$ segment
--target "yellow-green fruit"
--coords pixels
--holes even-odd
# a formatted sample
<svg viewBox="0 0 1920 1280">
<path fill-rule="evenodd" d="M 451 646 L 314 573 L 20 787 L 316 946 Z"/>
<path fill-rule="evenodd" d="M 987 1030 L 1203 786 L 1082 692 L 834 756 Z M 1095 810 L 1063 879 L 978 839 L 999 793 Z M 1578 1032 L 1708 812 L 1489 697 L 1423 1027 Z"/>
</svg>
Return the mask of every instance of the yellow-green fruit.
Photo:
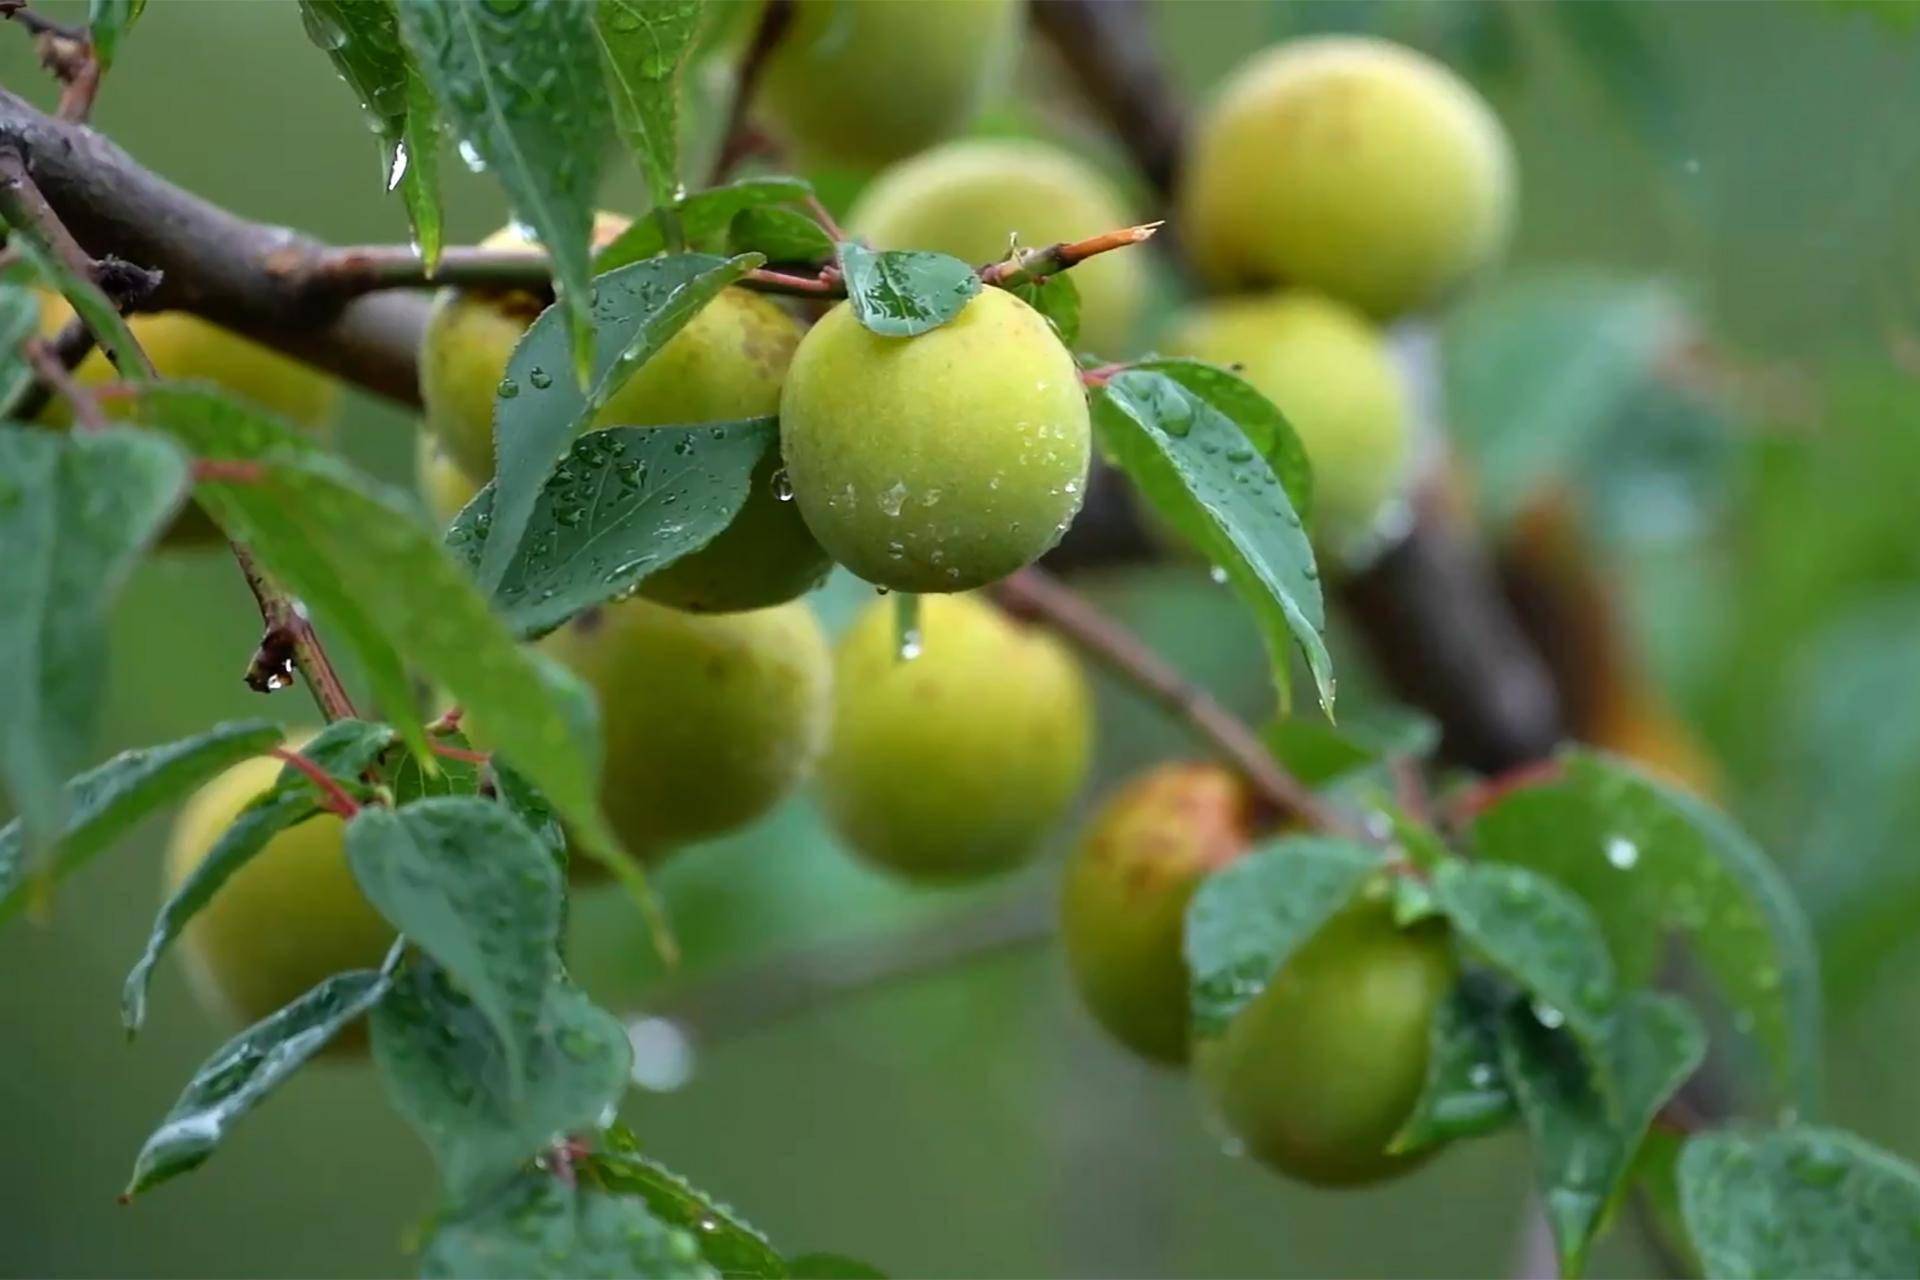
<svg viewBox="0 0 1920 1280">
<path fill-rule="evenodd" d="M 1064 150 L 1037 141 L 971 140 L 946 144 L 890 167 L 869 185 L 848 215 L 847 227 L 880 248 L 936 250 L 978 265 L 1004 259 L 1015 236 L 1024 249 L 1087 238 L 1137 221 L 1112 184 L 1097 169 Z M 1127 354 L 1139 317 L 1146 285 L 1142 256 L 1135 250 L 1101 254 L 1070 270 L 1081 299 L 1080 347 L 1109 354 Z"/>
<path fill-rule="evenodd" d="M 1510 142 L 1487 104 L 1450 69 L 1410 49 L 1376 38 L 1328 36 L 1293 41 L 1264 52 L 1236 73 L 1198 125 L 1182 176 L 1181 237 L 1205 274 L 1225 287 L 1296 285 L 1325 291 L 1383 318 L 1432 304 L 1498 253 L 1508 237 L 1515 199 Z"/>
<path fill-rule="evenodd" d="M 1307 292 L 1293 291 L 1211 302 L 1192 309 L 1176 322 L 1162 346 L 1169 354 L 1189 356 L 1233 368 L 1281 410 L 1303 443 L 1313 467 L 1316 529 L 1337 541 L 1364 531 L 1404 479 L 1410 455 L 1409 407 L 1400 374 L 1377 330 L 1362 314 L 1339 302 Z"/>
<path fill-rule="evenodd" d="M 1206 876 L 1239 856 L 1249 846 L 1254 818 L 1252 800 L 1243 781 L 1227 770 L 1211 764 L 1167 764 L 1133 780 L 1103 806 L 1069 862 L 1061 905 L 1062 939 L 1070 972 L 1087 1007 L 1111 1034 L 1144 1057 L 1167 1063 L 1185 1062 L 1189 1045 L 1189 983 L 1183 948 L 1185 910 L 1195 889 Z"/>
<path fill-rule="evenodd" d="M 602 804 L 621 839 L 638 854 L 656 859 L 681 845 L 738 828 L 765 813 L 808 772 L 827 734 L 831 659 L 825 638 L 811 611 L 800 603 L 741 613 L 699 616 L 636 598 L 595 611 L 545 640 L 546 649 L 589 683 L 599 697 L 604 745 Z"/>
<path fill-rule="evenodd" d="M 882 164 L 909 154 L 962 130 L 986 101 L 1010 63 L 1024 19 L 1023 0 L 795 0 L 789 26 L 765 66 L 761 78 L 758 115 L 801 151 L 815 157 L 857 164 Z"/>
<path fill-rule="evenodd" d="M 913 879 L 952 882 L 1008 869 L 1034 855 L 1046 833 L 1064 814 L 1086 773 L 1090 734 L 1090 697 L 1073 659 L 1051 634 L 1017 623 L 989 604 L 968 596 L 930 596 L 919 601 L 919 653 L 910 659 L 900 656 L 893 601 L 877 601 L 858 617 L 836 649 L 833 730 L 820 770 L 820 793 L 830 821 L 852 850 L 879 866 Z"/>
<path fill-rule="evenodd" d="M 1196 1042 L 1193 1060 L 1204 1090 L 1225 1124 L 1252 1155 L 1280 1172 L 1323 1187 L 1357 1185 L 1406 1171 L 1420 1158 L 1388 1154 L 1387 1145 L 1411 1113 L 1424 1087 L 1431 1018 L 1457 977 L 1443 924 L 1430 920 L 1404 930 L 1395 926 L 1387 902 L 1369 898 L 1337 915 L 1285 963 L 1263 992 L 1237 1014 L 1221 1035 Z"/>
<path fill-rule="evenodd" d="M 441 448 L 433 436 L 422 431 L 418 441 L 416 453 L 416 483 L 430 513 L 441 528 L 449 525 L 481 487 Z"/>
<path fill-rule="evenodd" d="M 194 987 L 204 1000 L 242 1024 L 256 1023 L 338 972 L 380 966 L 395 932 L 362 895 L 344 854 L 344 823 L 333 815 L 323 814 L 273 836 L 187 923 L 181 941 Z M 273 785 L 282 767 L 278 760 L 259 758 L 236 765 L 206 784 L 184 806 L 172 830 L 166 858 L 167 891 L 178 888 L 249 802 Z"/>
<path fill-rule="evenodd" d="M 797 504 L 815 538 L 835 559 L 871 583 L 914 592 L 954 592 L 984 585 L 1030 563 L 1057 541 L 1081 504 L 1090 454 L 1089 416 L 1076 365 L 1042 316 L 1010 293 L 987 287 L 945 325 L 913 338 L 879 337 L 860 325 L 845 302 L 834 308 L 801 340 L 781 398 L 782 447 Z"/>
<path fill-rule="evenodd" d="M 701 310 L 629 379 L 597 416 L 595 426 L 651 426 L 720 421 L 771 415 L 778 409 L 781 383 L 802 331 L 797 321 L 774 302 L 744 290 L 728 288 Z M 493 401 L 513 349 L 539 310 L 528 295 L 447 291 L 435 304 L 421 351 L 422 397 L 430 430 L 467 475 L 482 483 L 493 475 Z M 714 542 L 643 581 L 643 595 L 678 607 L 703 610 L 751 609 L 784 602 L 817 584 L 830 566 L 792 504 L 780 501 L 773 492 L 780 461 L 772 451 L 755 472 L 744 508 Z"/>
</svg>

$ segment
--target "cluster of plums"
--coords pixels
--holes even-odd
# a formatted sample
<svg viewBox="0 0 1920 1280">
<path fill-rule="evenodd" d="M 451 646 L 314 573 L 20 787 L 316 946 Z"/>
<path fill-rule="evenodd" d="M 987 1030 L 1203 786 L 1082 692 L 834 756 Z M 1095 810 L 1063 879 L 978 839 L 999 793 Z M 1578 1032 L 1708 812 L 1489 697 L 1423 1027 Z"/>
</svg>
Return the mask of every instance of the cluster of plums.
<svg viewBox="0 0 1920 1280">
<path fill-rule="evenodd" d="M 597 690 L 605 722 L 605 810 L 629 846 L 651 858 L 755 820 L 808 776 L 848 848 L 911 879 L 960 882 L 1028 861 L 1072 805 L 1090 754 L 1089 695 L 1060 642 L 969 593 L 1034 561 L 1078 511 L 1092 451 L 1088 407 L 1075 360 L 1045 318 L 1010 292 L 985 288 L 950 323 L 911 339 L 876 337 L 841 303 L 807 327 L 785 303 L 732 287 L 708 304 L 606 404 L 598 425 L 649 426 L 779 415 L 780 440 L 734 524 L 704 548 L 540 642 Z M 1217 296 L 1169 319 L 1160 349 L 1234 366 L 1290 419 L 1314 462 L 1318 532 L 1329 543 L 1369 529 L 1403 480 L 1410 450 L 1406 398 L 1376 325 L 1441 301 L 1498 252 L 1512 215 L 1512 164 L 1498 122 L 1467 86 L 1419 54 L 1371 39 L 1303 39 L 1258 55 L 1232 79 L 1199 123 L 1183 163 L 1176 232 Z M 1069 861 L 1062 911 L 1066 957 L 1089 1009 L 1121 1041 L 1157 1062 L 1193 1064 L 1219 1114 L 1253 1154 L 1316 1183 L 1358 1183 L 1404 1167 L 1386 1146 L 1420 1092 L 1432 1012 L 1454 978 L 1447 941 L 1436 925 L 1400 929 L 1376 894 L 1326 925 L 1221 1035 L 1193 1041 L 1182 940 L 1185 907 L 1199 881 L 1251 847 L 1264 823 L 1234 774 L 1201 764 L 1165 766 L 1127 784 L 1098 813 Z M 806 0 L 764 77 L 760 107 L 802 157 L 885 164 L 846 219 L 874 246 L 941 250 L 976 262 L 1133 223 L 1129 201 L 1093 166 L 1052 146 L 1030 141 L 939 141 L 969 117 L 1019 28 L 1017 3 L 839 5 Z M 377 962 L 389 935 L 345 870 L 338 819 L 322 816 L 278 836 L 188 927 L 189 954 L 206 987 L 244 1019 L 262 1016 L 337 969 Z M 426 419 L 419 469 L 429 507 L 449 519 L 492 474 L 495 388 L 539 301 L 509 292 L 462 290 L 439 298 L 420 358 Z M 324 385 L 291 365 L 255 380 L 260 353 L 207 326 L 160 316 L 143 335 L 167 375 L 211 375 L 294 418 L 315 418 Z M 1135 356 L 1151 289 L 1140 260 L 1118 252 L 1075 269 L 1084 312 L 1083 345 L 1105 356 Z M 876 600 L 831 647 L 802 596 L 836 563 L 879 587 L 923 595 L 917 657 L 902 657 L 891 600 Z M 209 784 L 177 825 L 169 867 L 177 882 L 272 775 L 273 765 L 256 761 Z M 211 353 L 191 358 L 159 345 L 159 324 L 194 325 Z"/>
</svg>

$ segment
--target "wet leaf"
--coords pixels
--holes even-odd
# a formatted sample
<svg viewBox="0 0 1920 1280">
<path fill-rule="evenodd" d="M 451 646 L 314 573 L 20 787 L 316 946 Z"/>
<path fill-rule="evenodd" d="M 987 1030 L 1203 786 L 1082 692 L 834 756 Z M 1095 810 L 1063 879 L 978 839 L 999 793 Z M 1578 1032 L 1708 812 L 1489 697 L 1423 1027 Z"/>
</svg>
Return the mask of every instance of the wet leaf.
<svg viewBox="0 0 1920 1280">
<path fill-rule="evenodd" d="M 696 192 L 672 201 L 665 210 L 690 246 L 716 252 L 725 247 L 726 234 L 734 219 L 744 210 L 802 200 L 812 188 L 802 179 L 787 177 L 755 177 Z M 639 219 L 597 253 L 593 272 L 602 274 L 658 255 L 669 247 L 659 217 Z"/>
<path fill-rule="evenodd" d="M 1505 1126 L 1516 1114 L 1516 1105 L 1506 1079 L 1501 1055 L 1500 1028 L 1510 1002 L 1498 986 L 1483 974 L 1468 972 L 1451 996 L 1436 1008 L 1432 1024 L 1426 1080 L 1422 1095 L 1389 1146 L 1396 1153 L 1413 1153 L 1453 1140 L 1487 1134 Z"/>
<path fill-rule="evenodd" d="M 703 1257 L 721 1277 L 774 1280 L 789 1274 L 784 1261 L 765 1236 L 731 1209 L 656 1162 L 641 1154 L 629 1135 L 617 1129 L 607 1135 L 608 1149 L 588 1157 L 582 1176 L 608 1192 L 640 1198 L 659 1221 L 691 1233 Z"/>
<path fill-rule="evenodd" d="M 1063 344 L 1072 349 L 1077 341 L 1080 329 L 1081 302 L 1077 286 L 1069 274 L 1063 272 L 1040 280 L 1013 285 L 1010 290 L 1046 318 Z"/>
<path fill-rule="evenodd" d="M 600 49 L 615 120 L 620 133 L 638 161 L 656 207 L 667 206 L 675 197 L 678 185 L 677 91 L 680 68 L 696 33 L 700 11 L 699 0 L 597 0 L 594 16 L 594 33 Z"/>
<path fill-rule="evenodd" d="M 945 254 L 910 250 L 873 251 L 851 242 L 839 245 L 839 257 L 850 306 L 859 323 L 873 333 L 887 337 L 911 337 L 931 330 L 951 321 L 984 286 L 971 265 Z"/>
<path fill-rule="evenodd" d="M 814 265 L 833 258 L 834 242 L 812 217 L 797 210 L 764 204 L 747 207 L 736 214 L 728 229 L 728 247 L 732 253 L 757 252 L 772 262 Z"/>
</svg>

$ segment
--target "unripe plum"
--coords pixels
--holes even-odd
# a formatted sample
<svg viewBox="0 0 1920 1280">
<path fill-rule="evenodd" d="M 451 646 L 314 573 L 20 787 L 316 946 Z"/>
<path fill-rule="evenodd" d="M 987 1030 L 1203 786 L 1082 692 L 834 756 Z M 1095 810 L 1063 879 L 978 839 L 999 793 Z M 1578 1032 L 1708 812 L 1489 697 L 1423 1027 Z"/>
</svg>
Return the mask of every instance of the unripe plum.
<svg viewBox="0 0 1920 1280">
<path fill-rule="evenodd" d="M 913 338 L 881 337 L 861 326 L 846 303 L 836 306 L 801 340 L 781 400 L 782 447 L 797 504 L 815 538 L 834 558 L 868 581 L 894 589 L 921 592 L 957 592 L 996 580 L 1031 562 L 1056 542 L 1080 506 L 1090 458 L 1090 418 L 1075 362 L 1040 313 L 1004 290 L 986 288 L 945 325 Z"/>
<path fill-rule="evenodd" d="M 1364 531 L 1403 481 L 1410 455 L 1409 407 L 1401 377 L 1379 333 L 1361 313 L 1334 300 L 1306 292 L 1296 291 L 1209 302 L 1195 307 L 1178 320 L 1162 346 L 1170 354 L 1190 356 L 1234 368 L 1282 411 L 1304 445 L 1313 468 L 1316 529 L 1337 542 Z"/>
<path fill-rule="evenodd" d="M 971 596 L 930 596 L 920 600 L 919 655 L 905 659 L 898 650 L 893 601 L 879 600 L 859 615 L 836 649 L 833 727 L 820 772 L 820 791 L 828 819 L 855 853 L 883 868 L 917 881 L 959 881 L 1009 869 L 1035 854 L 1048 829 L 1062 817 L 1086 773 L 1091 728 L 1089 695 L 1074 659 L 1051 634 L 1013 621 L 994 607 Z"/>
<path fill-rule="evenodd" d="M 946 144 L 889 167 L 867 187 L 848 215 L 847 227 L 882 249 L 925 249 L 943 252 L 980 266 L 1004 258 L 1015 236 L 1022 248 L 1041 248 L 1125 227 L 1136 221 L 1112 183 L 1090 164 L 1063 150 L 1038 141 L 966 140 Z M 1138 251 L 1104 253 L 1075 266 L 1069 274 L 1081 297 L 1080 347 L 1116 355 L 1128 352 L 1147 289 L 1143 261 Z"/>
<path fill-rule="evenodd" d="M 1204 273 L 1221 287 L 1299 286 L 1325 291 L 1382 318 L 1429 306 L 1498 254 L 1508 237 L 1515 199 L 1511 146 L 1497 118 L 1473 89 L 1446 67 L 1411 49 L 1371 37 L 1325 36 L 1292 41 L 1260 54 L 1238 71 L 1197 126 L 1181 185 L 1181 236 Z"/>
<path fill-rule="evenodd" d="M 543 642 L 548 652 L 584 679 L 598 694 L 605 748 L 601 801 L 617 833 L 634 852 L 655 860 L 686 843 L 718 835 L 755 820 L 789 792 L 814 763 L 827 736 L 832 658 L 814 614 L 803 603 L 729 614 L 700 615 L 633 598 L 584 615 Z"/>
<path fill-rule="evenodd" d="M 1220 1035 L 1201 1039 L 1194 1046 L 1194 1064 L 1204 1091 L 1229 1131 L 1262 1163 L 1301 1180 L 1323 1186 L 1356 1186 L 1407 1171 L 1421 1158 L 1389 1154 L 1386 1146 L 1410 1115 L 1424 1088 L 1431 1019 L 1457 977 L 1444 925 L 1431 919 L 1405 929 L 1396 926 L 1384 895 L 1369 895 L 1335 916 L 1285 962 L 1263 992 L 1237 1014 Z"/>
<path fill-rule="evenodd" d="M 457 464 L 432 435 L 422 431 L 419 437 L 416 450 L 416 483 L 429 512 L 440 527 L 446 528 L 482 487 Z"/>
<path fill-rule="evenodd" d="M 381 965 L 395 931 L 364 897 L 351 871 L 344 852 L 344 822 L 325 812 L 272 837 L 187 923 L 180 941 L 194 987 L 203 1002 L 244 1025 L 256 1023 L 338 972 Z M 172 829 L 165 863 L 167 891 L 177 889 L 249 803 L 274 784 L 283 765 L 277 759 L 259 758 L 237 764 L 203 786 L 182 809 Z M 349 1049 L 365 1042 L 359 1032 L 334 1044 Z"/>
<path fill-rule="evenodd" d="M 1184 1063 L 1189 1052 L 1189 980 L 1183 949 L 1185 911 L 1200 881 L 1247 850 L 1254 824 L 1253 800 L 1240 777 L 1215 764 L 1177 763 L 1161 766 L 1131 781 L 1101 808 L 1068 864 L 1061 906 L 1062 939 L 1069 968 L 1079 994 L 1101 1025 L 1125 1045 L 1147 1058 L 1166 1063 Z"/>
<path fill-rule="evenodd" d="M 915 0 L 903 2 L 844 3 L 840 0 L 794 0 L 790 23 L 760 75 L 759 115 L 803 154 L 845 163 L 876 166 L 904 156 L 960 131 L 980 109 L 1011 63 L 1025 16 L 1023 0 Z"/>
</svg>

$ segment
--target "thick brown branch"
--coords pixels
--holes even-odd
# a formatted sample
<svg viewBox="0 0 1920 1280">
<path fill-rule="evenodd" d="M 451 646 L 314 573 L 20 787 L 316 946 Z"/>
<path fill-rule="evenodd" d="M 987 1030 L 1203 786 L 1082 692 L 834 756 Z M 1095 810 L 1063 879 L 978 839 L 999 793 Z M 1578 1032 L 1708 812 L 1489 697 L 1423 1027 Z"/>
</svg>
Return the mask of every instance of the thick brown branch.
<svg viewBox="0 0 1920 1280">
<path fill-rule="evenodd" d="M 1183 113 L 1160 64 L 1153 29 L 1154 7 L 1131 0 L 1032 0 L 1031 20 L 1064 62 L 1095 109 L 1109 121 L 1148 181 L 1158 190 L 1171 191 L 1185 126 Z"/>
</svg>

